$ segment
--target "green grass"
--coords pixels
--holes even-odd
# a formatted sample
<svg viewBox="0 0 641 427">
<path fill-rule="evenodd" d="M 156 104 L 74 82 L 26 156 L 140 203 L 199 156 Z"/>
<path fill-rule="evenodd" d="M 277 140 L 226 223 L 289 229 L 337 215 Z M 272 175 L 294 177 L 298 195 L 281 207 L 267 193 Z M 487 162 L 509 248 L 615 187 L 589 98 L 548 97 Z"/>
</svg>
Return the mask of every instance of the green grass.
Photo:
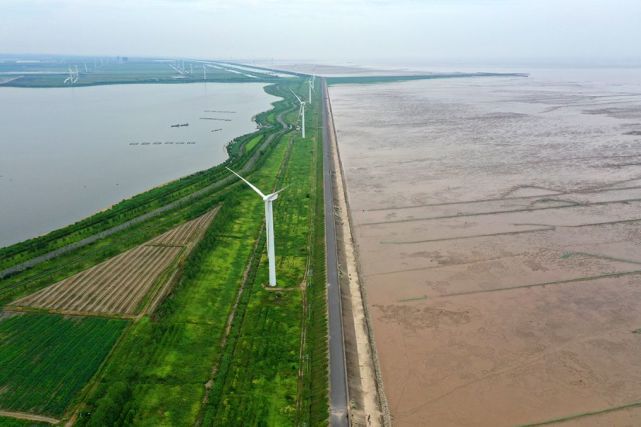
<svg viewBox="0 0 641 427">
<path fill-rule="evenodd" d="M 74 318 L 55 315 L 34 314 L 13 315 L 0 321 L 0 409 L 58 416 L 62 415 L 68 404 L 96 371 L 127 323 L 123 320 L 96 318 Z"/>
<path fill-rule="evenodd" d="M 266 290 L 264 286 L 267 281 L 267 260 L 263 255 L 241 301 L 226 348 L 221 360 L 202 425 L 324 425 L 327 419 L 327 377 L 324 256 L 323 245 L 323 215 L 321 145 L 318 133 L 320 96 L 307 114 L 309 132 L 306 139 L 295 137 L 278 187 L 289 185 L 275 205 L 275 225 L 278 283 L 279 291 Z M 303 328 L 307 331 L 305 341 L 301 342 Z M 295 122 L 296 113 L 287 119 Z M 310 269 L 312 278 L 305 276 Z"/>
<path fill-rule="evenodd" d="M 0 416 L 0 427 L 42 427 L 46 426 L 47 427 L 51 424 L 31 421 Z"/>
</svg>

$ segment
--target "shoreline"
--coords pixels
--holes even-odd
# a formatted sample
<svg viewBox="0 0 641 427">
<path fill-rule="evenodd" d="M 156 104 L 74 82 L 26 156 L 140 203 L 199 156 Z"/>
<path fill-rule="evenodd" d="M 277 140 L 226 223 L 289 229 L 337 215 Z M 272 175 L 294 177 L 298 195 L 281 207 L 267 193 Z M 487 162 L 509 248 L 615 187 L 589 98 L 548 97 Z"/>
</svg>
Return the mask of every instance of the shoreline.
<svg viewBox="0 0 641 427">
<path fill-rule="evenodd" d="M 156 191 L 160 191 L 168 186 L 175 185 L 182 180 L 212 171 L 226 164 L 233 159 L 232 151 L 235 144 L 243 144 L 260 134 L 264 128 L 259 121 L 260 117 L 268 114 L 275 109 L 274 104 L 283 100 L 266 90 L 269 84 L 264 84 L 262 90 L 268 95 L 275 98 L 270 104 L 271 108 L 252 115 L 251 120 L 255 125 L 255 129 L 251 132 L 236 136 L 224 145 L 226 156 L 222 161 L 207 168 L 193 172 L 151 187 L 143 191 L 122 199 L 77 220 L 60 227 L 52 229 L 45 233 L 25 239 L 0 247 L 0 254 L 16 246 L 38 241 L 68 228 L 84 222 L 90 222 L 92 218 L 107 213 L 122 204 L 140 197 L 145 194 Z M 149 211 L 140 214 L 126 221 L 95 233 L 84 238 L 41 254 L 19 263 L 10 266 L 0 270 L 0 280 L 61 255 L 92 243 L 100 239 L 123 230 L 133 225 L 143 222 L 164 212 L 183 205 L 190 200 L 224 185 L 227 180 L 221 179 L 174 201 Z M 256 149 L 243 167 L 255 163 L 261 151 Z"/>
</svg>

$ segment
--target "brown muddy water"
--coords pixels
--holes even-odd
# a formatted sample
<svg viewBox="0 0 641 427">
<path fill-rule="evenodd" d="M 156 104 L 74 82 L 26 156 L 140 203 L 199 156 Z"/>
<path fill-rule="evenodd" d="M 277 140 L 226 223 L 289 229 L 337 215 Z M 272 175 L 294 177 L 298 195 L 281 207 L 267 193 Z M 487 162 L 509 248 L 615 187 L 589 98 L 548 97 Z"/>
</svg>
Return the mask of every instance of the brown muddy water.
<svg viewBox="0 0 641 427">
<path fill-rule="evenodd" d="M 330 87 L 330 93 L 355 228 L 356 239 L 385 387 L 394 426 L 510 426 L 573 417 L 570 425 L 629 425 L 641 412 L 631 404 L 641 401 L 641 76 L 639 70 L 535 71 L 530 78 L 476 78 Z"/>
</svg>

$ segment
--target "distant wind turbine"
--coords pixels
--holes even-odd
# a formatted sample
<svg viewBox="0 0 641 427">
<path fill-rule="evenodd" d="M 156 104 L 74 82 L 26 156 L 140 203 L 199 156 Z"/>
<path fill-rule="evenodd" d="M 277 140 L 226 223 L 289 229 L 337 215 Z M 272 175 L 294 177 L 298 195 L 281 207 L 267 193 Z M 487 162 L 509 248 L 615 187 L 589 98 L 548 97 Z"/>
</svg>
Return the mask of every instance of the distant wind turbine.
<svg viewBox="0 0 641 427">
<path fill-rule="evenodd" d="M 313 81 L 313 78 L 308 81 L 308 91 L 309 93 L 308 97 L 308 101 L 311 105 L 312 101 Z"/>
<path fill-rule="evenodd" d="M 294 96 L 295 96 L 298 101 L 300 105 L 300 110 L 299 115 L 301 118 L 301 124 L 302 138 L 305 138 L 305 101 L 304 101 L 299 97 L 290 89 L 290 90 Z"/>
<path fill-rule="evenodd" d="M 68 73 L 69 71 L 68 77 L 64 80 L 63 84 L 68 84 L 72 85 L 78 82 L 79 78 L 79 73 L 78 68 L 79 67 L 75 66 L 75 70 L 71 68 L 71 66 L 68 67 Z"/>
<path fill-rule="evenodd" d="M 267 250 L 269 269 L 269 285 L 272 287 L 276 286 L 275 248 L 274 236 L 273 207 L 272 203 L 278 198 L 278 194 L 283 191 L 286 187 L 273 193 L 265 195 L 259 189 L 244 178 L 229 168 L 226 168 L 244 182 L 263 199 L 265 206 L 266 236 Z"/>
<path fill-rule="evenodd" d="M 63 84 L 68 84 L 66 83 L 73 84 L 73 73 L 71 69 L 71 67 L 68 68 L 69 73 L 68 77 L 64 80 Z"/>
<path fill-rule="evenodd" d="M 203 80 L 206 81 L 207 79 L 206 67 L 207 66 L 203 65 Z"/>
</svg>

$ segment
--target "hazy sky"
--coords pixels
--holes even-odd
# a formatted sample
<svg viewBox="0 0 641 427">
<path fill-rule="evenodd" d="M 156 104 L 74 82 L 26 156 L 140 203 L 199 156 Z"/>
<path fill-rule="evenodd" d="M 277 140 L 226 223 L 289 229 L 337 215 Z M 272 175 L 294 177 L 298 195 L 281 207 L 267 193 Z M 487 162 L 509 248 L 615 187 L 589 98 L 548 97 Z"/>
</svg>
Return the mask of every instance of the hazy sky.
<svg viewBox="0 0 641 427">
<path fill-rule="evenodd" d="M 503 61 L 508 62 L 529 61 L 606 62 L 611 60 L 641 62 L 641 0 L 289 0 L 0 0 L 0 53 L 46 53 L 201 57 L 208 58 L 261 58 L 321 60 L 342 62 L 403 61 Z"/>
</svg>

